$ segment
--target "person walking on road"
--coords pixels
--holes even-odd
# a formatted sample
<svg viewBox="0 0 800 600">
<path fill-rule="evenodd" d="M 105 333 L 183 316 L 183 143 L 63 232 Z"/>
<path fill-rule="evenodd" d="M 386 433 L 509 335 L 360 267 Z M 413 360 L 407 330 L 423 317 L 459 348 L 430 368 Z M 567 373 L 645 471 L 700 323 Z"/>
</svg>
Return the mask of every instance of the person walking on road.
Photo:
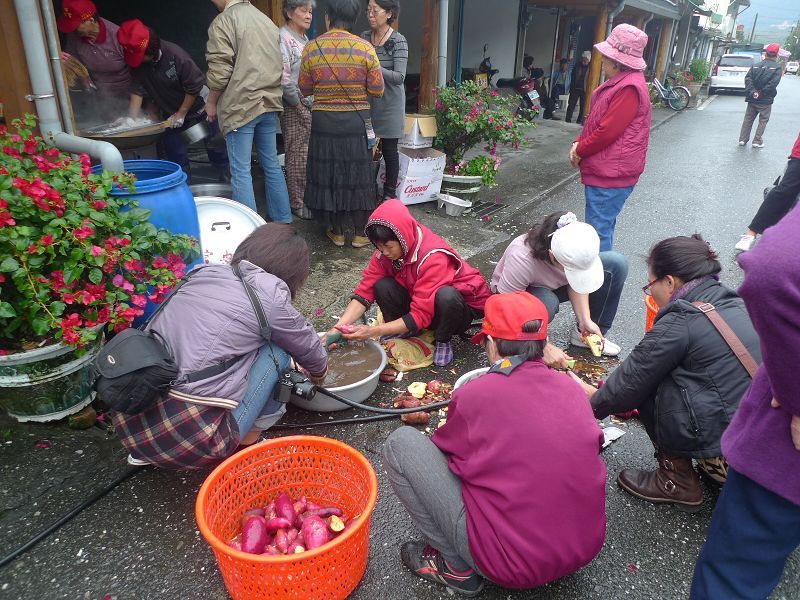
<svg viewBox="0 0 800 600">
<path fill-rule="evenodd" d="M 565 122 L 571 123 L 576 104 L 579 106 L 577 124 L 583 124 L 584 120 L 584 110 L 586 90 L 586 86 L 591 58 L 591 51 L 583 51 L 581 58 L 573 67 L 570 79 L 569 96 Z"/>
<path fill-rule="evenodd" d="M 748 143 L 754 121 L 758 117 L 759 121 L 752 144 L 753 148 L 764 148 L 763 135 L 770 117 L 773 103 L 777 93 L 777 87 L 780 82 L 782 74 L 782 66 L 776 61 L 780 48 L 779 44 L 771 43 L 765 49 L 766 58 L 760 63 L 752 67 L 745 77 L 745 99 L 747 106 L 739 137 L 739 146 L 744 146 Z"/>
<path fill-rule="evenodd" d="M 647 67 L 642 55 L 649 38 L 643 31 L 629 24 L 621 24 L 614 28 L 607 40 L 594 46 L 602 56 L 602 67 L 607 80 L 593 92 L 591 111 L 580 135 L 572 146 L 569 156 L 571 163 L 580 170 L 586 198 L 585 221 L 594 227 L 601 239 L 600 252 L 612 251 L 614 230 L 618 216 L 644 170 L 650 130 L 652 109 L 649 92 L 642 71 Z"/>
<path fill-rule="evenodd" d="M 209 27 L 206 57 L 208 66 L 207 80 L 210 91 L 206 106 L 208 120 L 212 122 L 218 118 L 226 142 L 230 164 L 234 199 L 256 211 L 256 204 L 251 173 L 252 149 L 255 144 L 260 165 L 264 172 L 268 215 L 271 221 L 291 224 L 292 216 L 286 180 L 277 158 L 277 142 L 278 116 L 283 110 L 281 85 L 283 69 L 282 57 L 279 44 L 279 30 L 269 18 L 247 0 L 211 0 L 220 12 Z"/>
<path fill-rule="evenodd" d="M 763 233 L 767 228 L 775 225 L 795 206 L 800 196 L 800 134 L 797 139 L 790 155 L 786 169 L 777 186 L 773 187 L 767 194 L 749 227 L 736 244 L 735 249 L 741 251 L 748 251 L 755 242 L 757 236 Z"/>
<path fill-rule="evenodd" d="M 738 258 L 746 275 L 739 290 L 763 347 L 763 361 L 722 439 L 722 449 L 729 463 L 728 479 L 718 499 L 708 532 L 708 537 L 696 564 L 690 599 L 695 600 L 746 598 L 767 598 L 779 582 L 790 554 L 800 545 L 800 396 L 797 390 L 797 366 L 800 360 L 800 255 L 797 251 L 797 233 L 800 228 L 800 209 L 796 208 L 776 225 L 766 231 L 757 247 Z"/>
</svg>

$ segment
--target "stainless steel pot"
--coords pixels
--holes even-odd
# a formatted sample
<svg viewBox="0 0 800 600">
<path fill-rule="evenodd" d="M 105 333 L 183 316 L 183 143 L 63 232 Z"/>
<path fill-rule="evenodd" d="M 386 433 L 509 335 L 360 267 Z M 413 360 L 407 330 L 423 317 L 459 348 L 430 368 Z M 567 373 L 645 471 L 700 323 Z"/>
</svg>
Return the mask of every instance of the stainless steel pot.
<svg viewBox="0 0 800 600">
<path fill-rule="evenodd" d="M 228 199 L 233 199 L 232 186 L 226 183 L 208 183 L 204 184 L 199 184 L 191 185 L 190 187 L 193 197 L 218 197 Z"/>
<path fill-rule="evenodd" d="M 180 136 L 187 144 L 191 144 L 202 141 L 211 137 L 212 133 L 211 129 L 207 121 L 202 120 L 180 132 Z"/>
</svg>

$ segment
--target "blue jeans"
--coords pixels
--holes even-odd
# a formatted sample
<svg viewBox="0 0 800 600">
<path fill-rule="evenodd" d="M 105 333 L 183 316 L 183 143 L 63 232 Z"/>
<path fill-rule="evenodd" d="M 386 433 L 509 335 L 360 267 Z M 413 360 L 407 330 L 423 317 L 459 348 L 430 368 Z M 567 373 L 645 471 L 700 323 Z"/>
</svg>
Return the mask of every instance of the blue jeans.
<svg viewBox="0 0 800 600">
<path fill-rule="evenodd" d="M 590 317 L 599 327 L 604 335 L 612 326 L 618 307 L 622 291 L 628 272 L 628 261 L 626 257 L 619 253 L 612 251 L 599 253 L 605 276 L 602 286 L 596 291 L 589 295 Z M 550 322 L 559 311 L 560 303 L 569 301 L 568 286 L 564 286 L 555 290 L 542 287 L 530 287 L 526 290 L 546 304 Z"/>
<path fill-rule="evenodd" d="M 633 191 L 634 186 L 622 188 L 604 188 L 586 185 L 585 190 L 586 205 L 585 210 L 585 221 L 594 227 L 600 238 L 600 252 L 612 250 L 614 231 L 617 217 L 621 211 L 625 202 Z"/>
<path fill-rule="evenodd" d="M 276 112 L 265 112 L 245 125 L 228 133 L 225 138 L 229 157 L 234 200 L 239 202 L 257 211 L 251 173 L 252 148 L 254 141 L 260 165 L 264 172 L 268 214 L 270 221 L 282 223 L 292 223 L 292 217 L 289 196 L 285 177 L 278 161 L 276 140 L 278 117 Z"/>
<path fill-rule="evenodd" d="M 777 495 L 729 467 L 727 479 L 716 504 L 706 540 L 695 567 L 690 596 L 691 600 L 747 600 L 767 597 L 780 581 L 788 557 L 800 543 L 800 507 Z"/>
<path fill-rule="evenodd" d="M 275 344 L 267 343 L 261 348 L 255 361 L 249 370 L 247 380 L 247 388 L 244 398 L 234 410 L 232 414 L 238 426 L 241 439 L 256 426 L 263 431 L 276 422 L 285 411 L 285 406 L 273 398 L 275 389 L 280 373 L 288 367 L 291 358 L 286 352 Z"/>
</svg>

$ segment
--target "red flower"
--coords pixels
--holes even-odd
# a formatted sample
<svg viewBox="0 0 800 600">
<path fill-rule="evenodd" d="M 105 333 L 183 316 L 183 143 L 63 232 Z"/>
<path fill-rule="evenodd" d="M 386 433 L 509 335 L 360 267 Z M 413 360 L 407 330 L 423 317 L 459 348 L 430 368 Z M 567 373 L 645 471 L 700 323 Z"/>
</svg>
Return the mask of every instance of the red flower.
<svg viewBox="0 0 800 600">
<path fill-rule="evenodd" d="M 36 140 L 30 138 L 25 141 L 23 147 L 25 154 L 36 154 L 37 150 L 37 144 Z"/>
<path fill-rule="evenodd" d="M 13 226 L 17 223 L 13 218 L 10 212 L 4 211 L 0 211 L 0 228 L 7 226 Z"/>
<path fill-rule="evenodd" d="M 2 152 L 9 156 L 14 157 L 20 159 L 22 158 L 20 153 L 16 148 L 10 147 L 3 147 Z"/>
<path fill-rule="evenodd" d="M 2 283 L 6 281 L 5 275 L 2 273 L 0 273 L 0 283 Z"/>
<path fill-rule="evenodd" d="M 119 247 L 122 248 L 126 247 L 130 245 L 131 241 L 129 238 L 120 238 L 118 242 Z"/>
<path fill-rule="evenodd" d="M 100 211 L 106 208 L 107 208 L 108 204 L 104 201 L 100 200 L 95 200 L 92 205 L 95 210 Z"/>
<path fill-rule="evenodd" d="M 82 227 L 78 229 L 73 232 L 73 236 L 77 239 L 82 240 L 92 236 L 95 232 L 89 225 L 90 221 L 84 221 Z"/>
<path fill-rule="evenodd" d="M 55 237 L 51 234 L 49 233 L 45 235 L 40 239 L 40 244 L 44 247 L 46 247 L 52 245 L 55 241 Z"/>
<path fill-rule="evenodd" d="M 38 251 L 38 246 L 35 244 L 31 244 L 28 248 L 28 254 L 36 254 Z"/>
<path fill-rule="evenodd" d="M 100 256 L 104 253 L 104 249 L 99 246 L 95 245 L 92 245 L 91 250 L 91 254 L 94 256 Z"/>
<path fill-rule="evenodd" d="M 143 295 L 134 295 L 131 299 L 132 303 L 136 306 L 141 308 L 145 306 L 147 302 L 147 298 Z"/>
</svg>

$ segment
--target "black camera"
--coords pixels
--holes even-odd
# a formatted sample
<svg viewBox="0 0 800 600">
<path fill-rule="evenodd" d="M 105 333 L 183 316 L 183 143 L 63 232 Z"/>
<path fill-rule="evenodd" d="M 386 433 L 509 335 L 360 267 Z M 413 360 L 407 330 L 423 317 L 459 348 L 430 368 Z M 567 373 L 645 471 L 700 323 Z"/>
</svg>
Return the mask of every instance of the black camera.
<svg viewBox="0 0 800 600">
<path fill-rule="evenodd" d="M 288 403 L 292 395 L 309 400 L 313 398 L 316 392 L 316 386 L 301 372 L 294 370 L 286 370 L 280 375 L 276 392 L 276 400 L 284 404 Z"/>
</svg>

